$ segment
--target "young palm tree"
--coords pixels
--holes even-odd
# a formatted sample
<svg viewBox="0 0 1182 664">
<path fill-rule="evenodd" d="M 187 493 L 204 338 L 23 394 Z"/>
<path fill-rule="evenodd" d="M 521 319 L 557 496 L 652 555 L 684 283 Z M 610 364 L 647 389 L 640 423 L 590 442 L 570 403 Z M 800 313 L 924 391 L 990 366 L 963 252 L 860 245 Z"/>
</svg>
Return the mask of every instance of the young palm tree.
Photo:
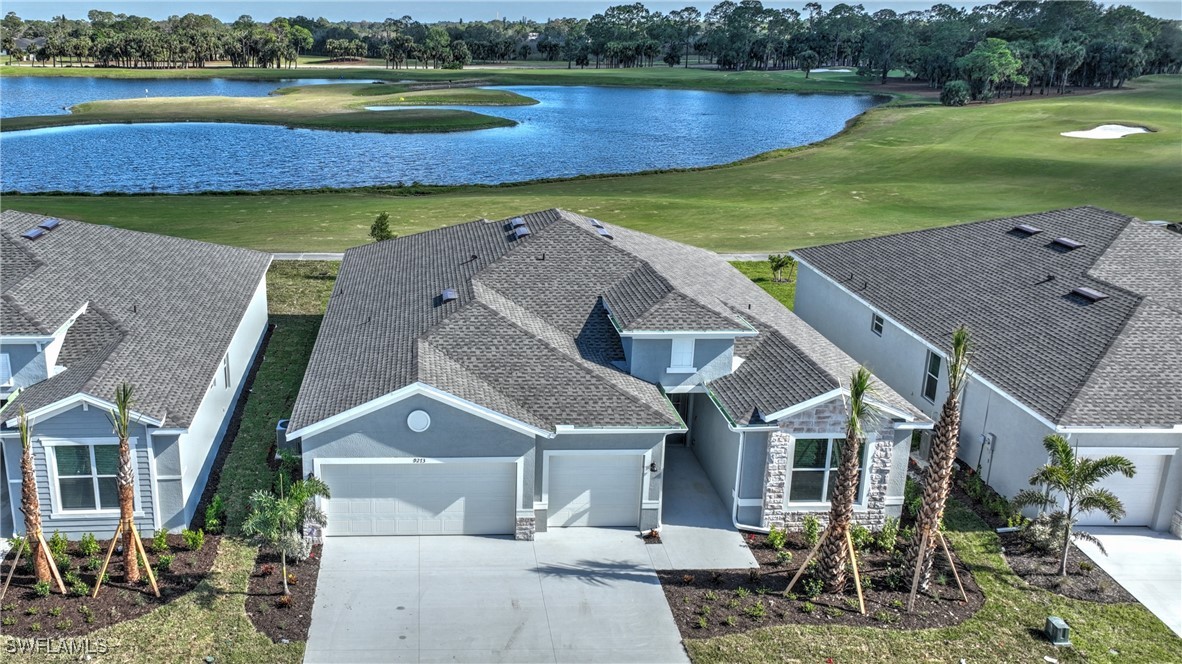
<svg viewBox="0 0 1182 664">
<path fill-rule="evenodd" d="M 1060 575 L 1067 576 L 1067 557 L 1073 538 L 1091 542 L 1106 554 L 1103 545 L 1090 533 L 1073 530 L 1080 515 L 1099 510 L 1108 516 L 1115 524 L 1126 513 L 1119 498 L 1109 490 L 1094 486 L 1102 479 L 1118 472 L 1128 478 L 1134 477 L 1136 470 L 1135 465 L 1127 458 L 1117 455 L 1112 455 L 1094 459 L 1078 457 L 1066 438 L 1056 433 L 1043 438 L 1044 447 L 1050 455 L 1050 461 L 1038 469 L 1029 479 L 1031 486 L 1043 486 L 1040 490 L 1027 489 L 1020 492 L 1013 500 L 1015 507 L 1036 506 L 1043 510 L 1059 508 L 1052 513 L 1052 517 L 1061 516 L 1063 525 Z"/>
<path fill-rule="evenodd" d="M 120 510 L 120 518 L 125 527 L 122 532 L 123 540 L 123 557 L 125 576 L 125 581 L 130 584 L 138 583 L 140 579 L 137 551 L 133 532 L 130 527 L 134 519 L 134 481 L 132 459 L 129 443 L 129 429 L 133 396 L 133 389 L 130 384 L 124 383 L 117 387 L 114 402 L 116 407 L 108 414 L 119 442 L 118 446 L 119 462 L 116 481 Z"/>
<path fill-rule="evenodd" d="M 788 255 L 774 254 L 768 257 L 769 264 L 773 272 L 773 279 L 777 282 L 785 282 L 783 273 L 785 269 L 789 269 L 789 276 L 787 281 L 792 281 L 795 272 L 796 264 L 795 259 Z"/>
<path fill-rule="evenodd" d="M 829 592 L 843 592 L 846 582 L 846 567 L 848 562 L 847 535 L 851 524 L 860 476 L 860 462 L 867 424 L 878 418 L 878 411 L 867 400 L 874 394 L 871 373 L 864 367 L 860 367 L 852 374 L 847 408 L 846 436 L 840 447 L 840 459 L 834 487 L 830 497 L 831 504 L 829 533 L 821 549 L 820 562 L 820 574 Z"/>
<path fill-rule="evenodd" d="M 933 433 L 929 457 L 929 464 L 924 474 L 922 506 L 916 518 L 915 531 L 906 553 L 907 566 L 913 568 L 919 563 L 922 552 L 922 566 L 919 588 L 926 590 L 931 582 L 932 564 L 937 543 L 936 535 L 951 487 L 953 465 L 957 455 L 960 426 L 960 397 L 969 362 L 970 336 L 966 327 L 961 326 L 952 335 L 952 353 L 947 359 L 949 392 Z M 926 545 L 921 553 L 924 532 L 928 534 Z"/>
<path fill-rule="evenodd" d="M 280 552 L 284 594 L 289 595 L 287 564 L 288 556 L 298 557 L 303 547 L 303 527 L 307 522 L 322 526 L 327 522 L 324 513 L 315 507 L 313 499 L 318 496 L 329 497 L 329 488 L 319 479 L 311 476 L 291 484 L 290 491 L 285 491 L 282 477 L 279 483 L 278 494 L 260 490 L 251 495 L 249 501 L 251 510 L 242 525 L 242 532 L 259 544 L 271 546 Z"/>
<path fill-rule="evenodd" d="M 19 412 L 19 434 L 22 447 L 21 467 L 22 485 L 21 510 L 24 515 L 25 532 L 28 540 L 29 547 L 28 551 L 33 562 L 34 573 L 37 581 L 51 582 L 51 571 L 46 557 L 40 549 L 40 545 L 36 535 L 41 532 L 42 526 L 34 463 L 30 443 L 31 432 L 23 406 Z"/>
</svg>

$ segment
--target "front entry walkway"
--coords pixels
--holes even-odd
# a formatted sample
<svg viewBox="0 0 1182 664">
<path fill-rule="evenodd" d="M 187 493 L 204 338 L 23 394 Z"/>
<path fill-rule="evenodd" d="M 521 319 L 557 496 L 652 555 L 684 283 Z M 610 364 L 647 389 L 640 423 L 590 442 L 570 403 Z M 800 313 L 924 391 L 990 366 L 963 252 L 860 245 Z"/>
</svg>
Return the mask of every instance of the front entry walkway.
<svg viewBox="0 0 1182 664">
<path fill-rule="evenodd" d="M 1182 637 L 1182 541 L 1170 534 L 1137 527 L 1085 527 L 1086 531 L 1098 538 L 1107 552 L 1107 556 L 1100 552 L 1094 544 L 1076 539 L 1076 545 L 1142 604 L 1178 635 Z"/>
<path fill-rule="evenodd" d="M 731 517 L 692 451 L 684 446 L 671 445 L 666 447 L 662 514 L 661 545 L 647 545 L 655 569 L 741 569 L 759 567 L 742 536 L 733 526 Z"/>
<path fill-rule="evenodd" d="M 635 529 L 565 528 L 539 534 L 535 542 L 479 536 L 330 537 L 325 545 L 304 662 L 623 662 L 687 663 L 679 632 L 643 542 Z"/>
</svg>

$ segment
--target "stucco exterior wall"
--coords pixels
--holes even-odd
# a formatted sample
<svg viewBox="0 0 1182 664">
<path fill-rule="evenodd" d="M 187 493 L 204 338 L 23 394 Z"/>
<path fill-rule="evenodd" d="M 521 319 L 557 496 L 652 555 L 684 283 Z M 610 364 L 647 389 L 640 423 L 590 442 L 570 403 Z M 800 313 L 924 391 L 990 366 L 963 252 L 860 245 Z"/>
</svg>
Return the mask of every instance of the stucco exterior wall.
<svg viewBox="0 0 1182 664">
<path fill-rule="evenodd" d="M 0 352 L 8 355 L 10 367 L 12 374 L 12 386 L 0 386 L 0 395 L 7 395 L 16 389 L 20 389 L 41 381 L 48 377 L 44 348 L 39 351 L 36 343 L 19 343 L 7 341 L 0 345 Z"/>
<path fill-rule="evenodd" d="M 739 433 L 731 431 L 725 418 L 707 394 L 693 394 L 693 420 L 690 424 L 692 444 L 691 448 L 723 504 L 733 514 L 736 471 L 739 461 Z"/>
<path fill-rule="evenodd" d="M 632 339 L 624 338 L 631 375 L 646 381 L 660 384 L 668 388 L 686 385 L 696 385 L 703 379 L 710 380 L 730 373 L 733 360 L 733 339 L 696 339 L 694 350 L 694 365 L 698 370 L 697 374 L 670 373 L 666 371 L 671 365 L 672 341 L 668 339 Z"/>
</svg>

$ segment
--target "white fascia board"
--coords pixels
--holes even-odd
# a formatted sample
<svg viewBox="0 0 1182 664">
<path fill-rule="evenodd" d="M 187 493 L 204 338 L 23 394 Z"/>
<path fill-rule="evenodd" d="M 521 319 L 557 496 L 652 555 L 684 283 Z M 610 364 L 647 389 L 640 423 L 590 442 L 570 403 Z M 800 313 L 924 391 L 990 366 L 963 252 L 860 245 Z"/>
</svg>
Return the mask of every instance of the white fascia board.
<svg viewBox="0 0 1182 664">
<path fill-rule="evenodd" d="M 687 432 L 689 428 L 683 427 L 584 427 L 571 425 L 557 425 L 555 434 L 568 435 L 599 434 L 678 434 Z"/>
<path fill-rule="evenodd" d="M 637 339 L 661 339 L 684 338 L 707 339 L 723 339 L 739 337 L 752 337 L 758 335 L 757 331 L 751 330 L 712 330 L 674 331 L 652 330 L 619 330 L 619 336 Z"/>
<path fill-rule="evenodd" d="M 81 404 L 87 404 L 101 409 L 106 413 L 117 409 L 114 403 L 83 393 L 79 393 L 72 396 L 47 405 L 27 413 L 28 420 L 31 424 L 39 420 L 48 419 Z M 132 411 L 131 416 L 133 422 L 156 427 L 162 426 L 163 422 L 157 419 Z M 5 422 L 6 426 L 13 427 L 17 426 L 18 418 L 12 417 Z"/>
<path fill-rule="evenodd" d="M 1069 434 L 1082 433 L 1115 434 L 1171 434 L 1182 433 L 1182 424 L 1169 427 L 1155 427 L 1101 426 L 1060 426 L 1055 430 L 1059 433 Z"/>
<path fill-rule="evenodd" d="M 151 431 L 150 435 L 154 436 L 177 435 L 184 435 L 190 431 L 186 428 L 158 428 Z"/>
<path fill-rule="evenodd" d="M 875 306 L 797 255 L 792 253 L 798 263 L 798 270 L 801 265 L 810 270 L 877 314 L 901 329 L 904 333 L 918 341 L 931 351 L 943 357 L 945 352 L 884 311 Z M 1060 429 L 1055 424 L 987 379 L 971 368 L 965 373 L 970 377 L 976 379 L 986 387 L 990 389 L 1049 428 L 1056 430 Z"/>
<path fill-rule="evenodd" d="M 370 401 L 286 434 L 286 440 L 291 441 L 321 432 L 381 409 L 415 395 L 423 395 L 523 434 L 552 438 L 555 434 L 471 402 L 422 382 L 415 382 Z"/>
<path fill-rule="evenodd" d="M 1093 457 L 1101 455 L 1110 455 L 1157 456 L 1173 456 L 1179 451 L 1177 447 L 1146 447 L 1124 446 L 1099 446 L 1095 447 L 1077 446 L 1075 450 L 1077 454 Z"/>
<path fill-rule="evenodd" d="M 845 390 L 840 387 L 812 398 L 770 414 L 765 417 L 765 421 L 776 421 L 819 405 L 845 394 Z"/>
<path fill-rule="evenodd" d="M 53 335 L 0 335 L 0 344 L 44 344 L 52 342 L 55 338 Z"/>
</svg>

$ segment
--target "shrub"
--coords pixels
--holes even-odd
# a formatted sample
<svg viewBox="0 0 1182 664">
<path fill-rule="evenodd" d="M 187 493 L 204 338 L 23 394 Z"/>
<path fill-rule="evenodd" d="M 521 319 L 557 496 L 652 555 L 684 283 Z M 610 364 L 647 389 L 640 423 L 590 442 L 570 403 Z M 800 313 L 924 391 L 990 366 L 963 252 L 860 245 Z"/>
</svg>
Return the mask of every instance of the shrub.
<svg viewBox="0 0 1182 664">
<path fill-rule="evenodd" d="M 212 534 L 216 534 L 222 531 L 224 521 L 225 509 L 223 501 L 219 494 L 215 493 L 205 511 L 204 529 Z"/>
<path fill-rule="evenodd" d="M 784 549 L 787 541 L 787 534 L 786 530 L 780 530 L 773 526 L 769 531 L 767 535 L 767 543 L 774 551 L 780 551 Z"/>
<path fill-rule="evenodd" d="M 195 531 L 184 529 L 181 534 L 187 548 L 193 551 L 198 551 L 203 547 L 205 536 L 203 529 L 199 529 Z"/>
<path fill-rule="evenodd" d="M 711 608 L 709 605 L 702 605 L 698 611 L 699 615 L 706 616 L 710 614 Z"/>
<path fill-rule="evenodd" d="M 73 570 L 68 570 L 63 576 L 63 582 L 68 586 L 81 580 L 81 579 L 77 571 Z"/>
<path fill-rule="evenodd" d="M 882 578 L 884 584 L 888 589 L 897 591 L 905 588 L 909 588 L 910 582 L 902 568 L 889 565 L 886 572 Z"/>
<path fill-rule="evenodd" d="M 949 106 L 963 106 L 967 104 L 970 98 L 971 92 L 969 84 L 961 80 L 947 81 L 943 87 L 940 94 L 940 101 L 942 105 Z"/>
<path fill-rule="evenodd" d="M 174 560 L 174 556 L 169 554 L 165 554 L 158 557 L 157 568 L 162 571 L 169 571 Z"/>
<path fill-rule="evenodd" d="M 269 576 L 273 575 L 275 571 L 275 565 L 268 563 L 260 566 L 260 576 Z"/>
<path fill-rule="evenodd" d="M 807 614 L 810 614 L 814 612 L 816 608 L 814 604 L 809 601 L 805 601 L 800 608 L 801 611 Z"/>
<path fill-rule="evenodd" d="M 73 621 L 69 618 L 65 618 L 54 624 L 55 628 L 59 630 L 64 631 L 71 629 L 73 625 Z"/>
<path fill-rule="evenodd" d="M 1060 551 L 1063 545 L 1065 513 L 1061 512 L 1039 515 L 1026 526 L 1022 532 L 1024 540 L 1034 548 L 1045 553 L 1050 553 Z"/>
<path fill-rule="evenodd" d="M 834 618 L 839 617 L 844 613 L 840 608 L 836 607 L 829 607 L 825 609 L 825 613 L 829 616 Z"/>
<path fill-rule="evenodd" d="M 34 622 L 29 626 L 30 631 L 35 633 L 41 631 L 41 624 L 38 622 Z"/>
<path fill-rule="evenodd" d="M 803 532 L 806 543 L 810 546 L 815 546 L 820 538 L 821 529 L 819 520 L 813 514 L 807 514 L 803 520 Z"/>
<path fill-rule="evenodd" d="M 87 559 L 84 565 L 88 571 L 97 571 L 101 567 L 102 563 L 102 559 L 96 556 Z"/>
<path fill-rule="evenodd" d="M 723 622 L 728 626 L 734 626 L 737 622 L 734 616 L 727 616 Z"/>
<path fill-rule="evenodd" d="M 812 577 L 805 580 L 802 585 L 802 589 L 806 597 L 810 599 L 814 599 L 822 594 L 824 587 L 823 581 L 819 578 Z"/>
<path fill-rule="evenodd" d="M 883 527 L 877 535 L 875 539 L 876 547 L 881 551 L 887 553 L 893 553 L 897 545 L 899 530 L 899 520 L 893 517 L 888 517 L 885 522 Z"/>
<path fill-rule="evenodd" d="M 0 625 L 6 626 L 10 626 L 15 625 L 16 621 L 15 617 L 10 616 L 6 616 L 2 619 L 0 619 Z"/>
<path fill-rule="evenodd" d="M 287 576 L 287 581 L 288 585 L 297 585 L 298 579 L 297 575 L 293 573 L 289 573 Z"/>
<path fill-rule="evenodd" d="M 394 233 L 390 230 L 389 220 L 389 216 L 387 212 L 381 212 L 376 217 L 371 225 L 369 233 L 370 238 L 376 242 L 384 241 L 396 237 Z"/>
<path fill-rule="evenodd" d="M 904 504 L 904 511 L 913 519 L 917 516 L 922 506 L 922 486 L 916 481 L 909 477 L 905 479 Z"/>
<path fill-rule="evenodd" d="M 14 536 L 8 540 L 10 552 L 14 553 L 19 550 L 24 555 L 27 543 L 24 537 Z"/>
<path fill-rule="evenodd" d="M 39 609 L 34 606 L 30 606 L 25 610 L 24 614 L 31 616 L 37 615 L 39 613 Z"/>
<path fill-rule="evenodd" d="M 82 597 L 87 596 L 90 592 L 91 588 L 87 583 L 80 579 L 78 579 L 69 586 L 70 592 L 77 596 Z"/>
<path fill-rule="evenodd" d="M 766 615 L 766 609 L 762 601 L 759 601 L 745 609 L 746 614 L 753 619 L 758 620 L 764 618 Z"/>
<path fill-rule="evenodd" d="M 67 556 L 69 542 L 67 536 L 56 529 L 48 541 L 48 546 L 56 561 L 59 556 Z"/>
<path fill-rule="evenodd" d="M 735 595 L 741 599 L 750 596 L 750 591 L 745 587 L 741 586 L 735 590 Z"/>
<path fill-rule="evenodd" d="M 88 557 L 95 556 L 100 552 L 101 548 L 93 533 L 87 533 L 83 534 L 79 542 L 79 550 L 83 555 Z"/>
<path fill-rule="evenodd" d="M 793 552 L 786 549 L 783 549 L 777 552 L 777 562 L 782 565 L 787 565 L 793 560 L 794 556 Z"/>
<path fill-rule="evenodd" d="M 704 616 L 700 616 L 697 621 L 696 628 L 702 629 L 706 628 L 708 624 L 707 620 Z"/>
<path fill-rule="evenodd" d="M 863 552 L 869 548 L 873 542 L 874 538 L 869 529 L 861 524 L 854 523 L 850 527 L 849 531 L 855 550 L 859 552 Z"/>
<path fill-rule="evenodd" d="M 57 617 L 61 615 L 62 611 L 62 607 L 55 607 L 48 610 L 48 614 L 53 617 Z"/>
<path fill-rule="evenodd" d="M 291 595 L 280 595 L 276 601 L 276 605 L 280 608 L 289 608 L 291 605 L 293 600 Z"/>
<path fill-rule="evenodd" d="M 89 624 L 93 623 L 95 619 L 93 610 L 88 607 L 84 605 L 79 607 L 79 612 L 84 616 L 84 622 Z"/>
<path fill-rule="evenodd" d="M 875 619 L 881 622 L 889 624 L 894 623 L 898 621 L 898 616 L 895 614 L 884 610 L 880 610 L 873 615 Z"/>
<path fill-rule="evenodd" d="M 54 562 L 58 569 L 59 573 L 63 573 L 71 568 L 71 560 L 69 554 L 61 554 L 53 553 L 52 555 Z"/>
<path fill-rule="evenodd" d="M 705 599 L 711 601 L 715 601 L 718 599 L 718 595 L 712 590 L 705 593 Z"/>
<path fill-rule="evenodd" d="M 7 612 L 11 612 L 16 609 L 16 605 L 13 603 L 9 603 L 0 607 L 0 611 Z"/>
<path fill-rule="evenodd" d="M 1085 573 L 1089 573 L 1095 569 L 1095 565 L 1088 561 L 1079 561 L 1078 565 L 1080 572 Z"/>
<path fill-rule="evenodd" d="M 51 591 L 50 588 L 50 583 L 47 581 L 38 581 L 33 586 L 33 590 L 36 596 L 43 598 L 48 597 Z"/>
<path fill-rule="evenodd" d="M 168 537 L 168 531 L 162 528 L 155 531 L 152 538 L 152 550 L 158 554 L 167 552 L 169 550 Z"/>
<path fill-rule="evenodd" d="M 868 591 L 873 590 L 873 582 L 872 578 L 868 575 L 862 575 L 860 578 L 863 591 Z"/>
</svg>

